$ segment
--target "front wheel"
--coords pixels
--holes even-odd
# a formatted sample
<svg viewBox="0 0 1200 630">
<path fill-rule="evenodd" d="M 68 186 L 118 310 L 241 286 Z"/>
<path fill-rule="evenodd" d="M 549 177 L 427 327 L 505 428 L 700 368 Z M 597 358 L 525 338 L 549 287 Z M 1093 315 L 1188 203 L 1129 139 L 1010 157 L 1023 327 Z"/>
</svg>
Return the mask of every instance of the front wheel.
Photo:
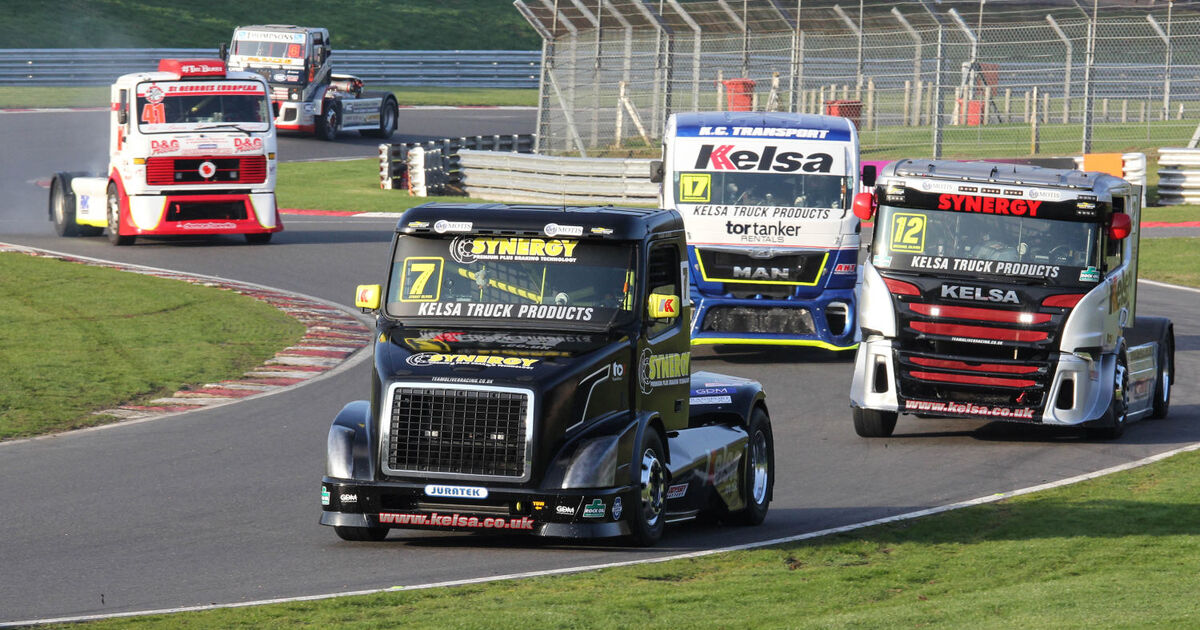
<svg viewBox="0 0 1200 630">
<path fill-rule="evenodd" d="M 664 450 L 660 436 L 654 428 L 647 426 L 638 449 L 636 449 L 634 465 L 640 469 L 639 500 L 631 516 L 631 537 L 634 543 L 640 546 L 652 546 L 659 541 L 665 528 L 664 511 L 666 493 L 667 473 L 663 456 Z"/>
<path fill-rule="evenodd" d="M 1100 419 L 1101 426 L 1086 429 L 1088 436 L 1095 439 L 1112 440 L 1120 438 L 1124 433 L 1127 422 L 1127 408 L 1126 393 L 1128 385 L 1128 375 L 1124 349 L 1118 352 L 1117 364 L 1114 373 L 1113 391 L 1109 407 Z"/>
<path fill-rule="evenodd" d="M 368 527 L 334 526 L 335 533 L 343 540 L 358 542 L 376 542 L 384 540 L 388 534 L 389 528 L 383 527 Z"/>
<path fill-rule="evenodd" d="M 762 523 L 766 516 L 773 493 L 774 469 L 773 435 L 768 415 L 763 409 L 758 408 L 753 411 L 748 427 L 749 440 L 745 453 L 745 463 L 743 471 L 743 496 L 747 506 L 731 515 L 731 522 L 746 525 L 757 525 Z"/>
<path fill-rule="evenodd" d="M 137 237 L 133 235 L 120 235 L 121 211 L 120 197 L 114 184 L 110 184 L 107 191 L 107 225 L 108 239 L 110 243 L 116 246 L 127 246 L 133 244 Z"/>
<path fill-rule="evenodd" d="M 854 426 L 857 434 L 861 437 L 889 437 L 893 434 L 898 414 L 895 412 L 891 412 L 855 407 L 853 411 Z"/>
<path fill-rule="evenodd" d="M 341 103 L 335 100 L 331 100 L 323 103 L 321 115 L 316 119 L 316 133 L 319 138 L 328 141 L 332 141 L 336 139 L 341 126 L 342 119 L 341 108 Z"/>
</svg>

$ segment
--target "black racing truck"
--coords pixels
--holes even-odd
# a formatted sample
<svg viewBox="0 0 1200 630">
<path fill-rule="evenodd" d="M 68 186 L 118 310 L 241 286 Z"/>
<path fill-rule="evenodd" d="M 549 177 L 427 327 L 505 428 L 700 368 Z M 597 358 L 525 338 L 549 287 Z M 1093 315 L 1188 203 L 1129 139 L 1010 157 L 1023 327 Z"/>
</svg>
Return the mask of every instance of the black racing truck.
<svg viewBox="0 0 1200 630">
<path fill-rule="evenodd" d="M 690 370 L 690 310 L 686 243 L 682 219 L 676 211 L 627 208 L 476 204 L 428 204 L 407 210 L 398 222 L 385 284 L 359 286 L 355 305 L 377 315 L 371 399 L 347 404 L 334 420 L 328 436 L 321 520 L 346 541 L 379 541 L 393 528 L 523 533 L 566 538 L 627 537 L 637 544 L 652 545 L 661 537 L 665 524 L 706 514 L 745 524 L 760 524 L 771 502 L 774 471 L 772 431 L 761 385 L 751 380 Z"/>
</svg>

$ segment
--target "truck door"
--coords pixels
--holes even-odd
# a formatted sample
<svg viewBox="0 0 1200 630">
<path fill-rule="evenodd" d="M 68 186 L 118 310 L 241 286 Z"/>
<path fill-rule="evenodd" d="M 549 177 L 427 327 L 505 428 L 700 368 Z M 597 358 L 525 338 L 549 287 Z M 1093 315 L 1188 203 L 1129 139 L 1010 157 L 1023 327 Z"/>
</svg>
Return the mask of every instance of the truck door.
<svg viewBox="0 0 1200 630">
<path fill-rule="evenodd" d="M 648 247 L 646 288 L 642 303 L 649 304 L 652 296 L 675 296 L 676 313 L 671 316 L 652 318 L 645 314 L 642 337 L 638 345 L 638 376 L 637 409 L 658 410 L 667 431 L 686 428 L 688 420 L 688 404 L 690 388 L 690 338 L 685 326 L 690 326 L 686 276 L 687 272 L 686 262 L 678 240 L 653 243 Z"/>
<path fill-rule="evenodd" d="M 1102 253 L 1106 280 L 1109 290 L 1109 305 L 1105 328 L 1105 347 L 1110 348 L 1115 344 L 1121 329 L 1133 325 L 1133 296 L 1135 275 L 1131 270 L 1130 260 L 1131 248 L 1137 239 L 1131 237 L 1121 240 L 1114 239 L 1103 229 L 1101 239 L 1104 244 Z M 1121 213 L 1125 211 L 1126 198 L 1113 195 L 1113 213 Z"/>
</svg>

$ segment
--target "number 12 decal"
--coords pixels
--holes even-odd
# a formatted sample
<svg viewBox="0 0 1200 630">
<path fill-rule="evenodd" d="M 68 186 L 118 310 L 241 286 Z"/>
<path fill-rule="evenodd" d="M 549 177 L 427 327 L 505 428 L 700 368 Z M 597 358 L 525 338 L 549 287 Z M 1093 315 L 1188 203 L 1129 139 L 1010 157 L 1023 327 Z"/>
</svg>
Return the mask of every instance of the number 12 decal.
<svg viewBox="0 0 1200 630">
<path fill-rule="evenodd" d="M 897 213 L 892 216 L 891 237 L 890 247 L 891 251 L 920 253 L 924 252 L 924 245 L 926 225 L 926 216 L 918 214 Z"/>
<path fill-rule="evenodd" d="M 439 257 L 409 257 L 404 260 L 401 278 L 401 302 L 434 302 L 439 300 L 444 260 Z"/>
</svg>

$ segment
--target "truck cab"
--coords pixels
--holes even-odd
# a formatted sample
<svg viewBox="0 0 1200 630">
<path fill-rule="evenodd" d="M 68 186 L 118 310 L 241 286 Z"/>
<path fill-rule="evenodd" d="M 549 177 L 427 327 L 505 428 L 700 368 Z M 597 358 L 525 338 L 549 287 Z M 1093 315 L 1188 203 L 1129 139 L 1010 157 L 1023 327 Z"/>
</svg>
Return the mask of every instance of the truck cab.
<svg viewBox="0 0 1200 630">
<path fill-rule="evenodd" d="M 390 528 L 491 529 L 565 537 L 628 536 L 641 545 L 657 542 L 665 523 L 714 511 L 744 522 L 760 522 L 765 515 L 773 481 L 771 432 L 761 385 L 744 379 L 690 370 L 686 252 L 681 219 L 675 212 L 626 208 L 576 208 L 466 204 L 429 204 L 408 210 L 399 221 L 384 284 L 359 286 L 356 304 L 378 315 L 371 400 L 350 403 L 334 421 L 329 435 L 322 521 L 350 540 L 381 539 Z"/>
<path fill-rule="evenodd" d="M 898 413 L 926 417 L 960 417 L 1032 424 L 1082 427 L 1095 437 L 1118 438 L 1129 421 L 1167 414 L 1174 358 L 1173 328 L 1169 320 L 1138 314 L 1136 305 L 1141 189 L 1119 178 L 1100 173 L 978 162 L 903 160 L 887 165 L 873 193 L 861 193 L 854 203 L 860 218 L 875 218 L 875 227 L 863 273 L 859 319 L 862 336 L 850 395 L 856 431 L 865 438 L 892 435 Z"/>
<path fill-rule="evenodd" d="M 680 211 L 686 225 L 694 318 L 691 343 L 809 346 L 830 350 L 850 350 L 856 346 L 854 319 L 860 225 L 850 206 L 859 184 L 858 136 L 854 124 L 845 118 L 802 114 L 747 112 L 700 112 L 672 114 L 664 134 L 663 161 L 650 179 L 661 182 L 660 206 Z"/>
<path fill-rule="evenodd" d="M 109 166 L 106 174 L 57 173 L 52 181 L 49 214 L 60 236 L 95 235 L 106 229 L 112 244 L 129 245 L 140 235 L 242 234 L 251 243 L 265 243 L 283 227 L 275 205 L 276 141 L 266 82 L 256 74 L 231 71 L 218 59 L 163 59 L 156 72 L 141 72 L 120 76 L 111 88 Z"/>
<path fill-rule="evenodd" d="M 395 97 L 387 93 L 364 93 L 362 81 L 355 76 L 334 74 L 331 59 L 333 53 L 328 29 L 317 27 L 272 24 L 236 27 L 230 44 L 221 47 L 220 56 L 227 60 L 231 68 L 260 74 L 271 85 L 271 99 L 276 125 L 280 130 L 314 134 L 330 141 L 342 131 L 357 130 L 364 135 L 387 138 L 395 131 L 398 113 Z"/>
</svg>

